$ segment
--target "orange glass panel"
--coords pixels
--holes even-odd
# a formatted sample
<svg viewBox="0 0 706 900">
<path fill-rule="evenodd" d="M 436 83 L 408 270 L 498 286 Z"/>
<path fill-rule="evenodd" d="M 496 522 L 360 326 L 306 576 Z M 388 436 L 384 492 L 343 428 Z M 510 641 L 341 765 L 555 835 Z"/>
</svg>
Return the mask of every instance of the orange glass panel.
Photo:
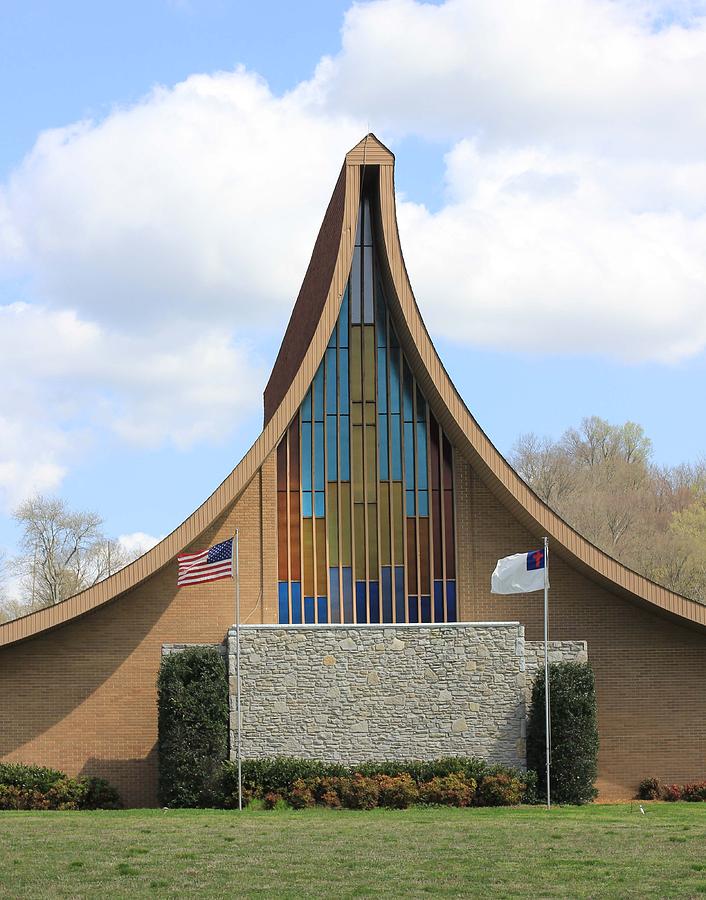
<svg viewBox="0 0 706 900">
<path fill-rule="evenodd" d="M 351 566 L 352 562 L 351 519 L 351 495 L 349 483 L 341 483 L 340 488 L 341 524 L 341 540 L 340 547 L 341 565 L 345 567 Z"/>
<path fill-rule="evenodd" d="M 287 493 L 284 491 L 277 491 L 278 528 L 278 580 L 288 580 L 288 546 L 287 523 L 286 519 L 287 511 Z"/>
<path fill-rule="evenodd" d="M 403 489 L 401 482 L 394 482 L 392 485 L 392 530 L 395 565 L 402 565 L 404 557 L 403 551 L 404 541 Z"/>
<path fill-rule="evenodd" d="M 299 492 L 289 492 L 290 518 L 289 523 L 291 578 L 294 581 L 300 580 L 301 576 L 300 549 L 300 501 Z"/>
<path fill-rule="evenodd" d="M 429 522 L 428 518 L 420 518 L 418 523 L 419 533 L 420 576 L 420 594 L 431 594 L 430 580 L 429 551 Z"/>
<path fill-rule="evenodd" d="M 446 579 L 454 579 L 456 574 L 455 565 L 454 533 L 453 522 L 453 492 L 447 489 L 444 493 L 445 529 L 446 547 Z"/>
<path fill-rule="evenodd" d="M 303 592 L 305 596 L 314 596 L 314 569 L 313 546 L 313 519 L 308 518 L 303 520 L 302 525 L 303 565 Z"/>
<path fill-rule="evenodd" d="M 297 415 L 290 425 L 288 433 L 289 453 L 289 468 L 290 490 L 298 489 L 300 482 L 300 458 L 299 435 L 299 418 Z"/>
<path fill-rule="evenodd" d="M 380 506 L 380 563 L 383 567 L 391 565 L 391 542 L 390 519 L 390 486 L 389 482 L 381 482 L 379 486 L 380 498 L 379 502 Z"/>
<path fill-rule="evenodd" d="M 328 533 L 329 565 L 338 567 L 339 561 L 338 522 L 338 486 L 336 482 L 329 482 L 327 486 L 327 501 L 326 520 L 328 524 Z"/>
</svg>

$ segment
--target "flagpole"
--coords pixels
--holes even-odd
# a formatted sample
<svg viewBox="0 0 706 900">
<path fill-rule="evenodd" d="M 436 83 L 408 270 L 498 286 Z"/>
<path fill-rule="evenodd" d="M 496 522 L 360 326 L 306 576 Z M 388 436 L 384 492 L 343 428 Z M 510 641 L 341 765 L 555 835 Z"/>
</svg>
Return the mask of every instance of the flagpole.
<svg viewBox="0 0 706 900">
<path fill-rule="evenodd" d="M 239 530 L 236 526 L 233 551 L 234 555 L 236 610 L 236 691 L 237 745 L 236 751 L 238 774 L 238 808 L 242 811 L 242 765 L 241 742 L 241 680 L 240 657 L 240 594 L 239 571 Z"/>
<path fill-rule="evenodd" d="M 548 644 L 548 592 L 549 588 L 548 565 L 548 539 L 545 535 L 544 540 L 544 658 L 545 680 L 545 738 L 546 772 L 547 810 L 551 808 L 550 778 L 550 754 L 551 750 L 550 731 L 551 724 L 550 711 L 550 690 Z"/>
</svg>

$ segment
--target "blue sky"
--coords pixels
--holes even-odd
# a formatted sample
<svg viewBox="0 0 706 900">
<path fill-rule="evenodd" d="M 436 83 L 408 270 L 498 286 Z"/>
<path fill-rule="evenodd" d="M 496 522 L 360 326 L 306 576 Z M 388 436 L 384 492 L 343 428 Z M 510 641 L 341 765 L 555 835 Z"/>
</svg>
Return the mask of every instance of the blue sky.
<svg viewBox="0 0 706 900">
<path fill-rule="evenodd" d="M 703 402 L 706 368 L 706 117 L 706 26 L 699 3 L 565 1 L 560 7 L 538 0 L 500 10 L 491 0 L 455 0 L 429 5 L 406 0 L 250 4 L 210 0 L 53 4 L 5 2 L 0 47 L 0 363 L 6 390 L 0 405 L 0 550 L 15 552 L 14 505 L 34 490 L 60 494 L 73 506 L 98 510 L 112 535 L 163 535 L 177 525 L 228 473 L 260 431 L 262 391 L 343 155 L 369 127 L 396 152 L 398 203 L 403 246 L 419 303 L 445 364 L 478 421 L 504 454 L 523 431 L 556 436 L 588 414 L 640 422 L 652 439 L 657 463 L 692 462 L 706 454 Z M 268 264 L 270 243 L 279 248 L 277 265 Z"/>
</svg>

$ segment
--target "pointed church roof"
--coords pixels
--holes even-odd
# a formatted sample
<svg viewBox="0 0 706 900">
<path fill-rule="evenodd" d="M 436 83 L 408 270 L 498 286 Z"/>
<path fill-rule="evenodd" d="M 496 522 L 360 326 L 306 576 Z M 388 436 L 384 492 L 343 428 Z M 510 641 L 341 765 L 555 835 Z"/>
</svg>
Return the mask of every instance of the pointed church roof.
<svg viewBox="0 0 706 900">
<path fill-rule="evenodd" d="M 169 564 L 235 502 L 278 443 L 300 405 L 320 363 L 336 321 L 351 265 L 362 182 L 365 178 L 377 196 L 378 231 L 381 242 L 380 252 L 392 315 L 399 338 L 416 377 L 446 434 L 498 499 L 535 536 L 549 535 L 554 551 L 576 569 L 623 598 L 680 620 L 683 624 L 706 629 L 706 607 L 665 588 L 626 568 L 582 537 L 533 493 L 495 448 L 470 413 L 441 363 L 417 307 L 401 251 L 395 207 L 393 154 L 372 134 L 368 134 L 347 154 L 328 207 L 308 267 L 264 395 L 265 421 L 263 430 L 241 461 L 207 500 L 174 531 L 138 560 L 96 585 L 52 607 L 0 625 L 0 646 L 11 644 L 60 625 L 121 596 Z"/>
</svg>

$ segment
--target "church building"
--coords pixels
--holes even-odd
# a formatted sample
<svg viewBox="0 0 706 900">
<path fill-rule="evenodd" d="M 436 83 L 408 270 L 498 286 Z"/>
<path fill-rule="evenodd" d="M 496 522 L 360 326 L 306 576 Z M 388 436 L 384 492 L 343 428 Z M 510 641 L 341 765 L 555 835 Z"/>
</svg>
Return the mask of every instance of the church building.
<svg viewBox="0 0 706 900">
<path fill-rule="evenodd" d="M 370 133 L 346 155 L 264 395 L 264 429 L 228 477 L 191 516 L 144 556 L 109 578 L 55 606 L 0 625 L 0 760 L 46 765 L 75 774 L 99 774 L 116 785 L 128 805 L 143 806 L 157 803 L 157 673 L 165 646 L 224 643 L 234 622 L 234 587 L 231 579 L 177 586 L 177 557 L 227 541 L 238 528 L 242 622 L 249 626 L 434 626 L 455 623 L 518 623 L 528 642 L 540 641 L 544 629 L 541 594 L 491 595 L 489 578 L 499 557 L 539 548 L 547 535 L 551 561 L 550 638 L 555 642 L 585 642 L 596 678 L 600 743 L 598 790 L 603 798 L 628 798 L 646 776 L 679 783 L 706 778 L 706 606 L 673 593 L 628 569 L 585 540 L 533 493 L 486 437 L 449 378 L 421 318 L 406 271 L 396 224 L 393 154 Z"/>
</svg>

